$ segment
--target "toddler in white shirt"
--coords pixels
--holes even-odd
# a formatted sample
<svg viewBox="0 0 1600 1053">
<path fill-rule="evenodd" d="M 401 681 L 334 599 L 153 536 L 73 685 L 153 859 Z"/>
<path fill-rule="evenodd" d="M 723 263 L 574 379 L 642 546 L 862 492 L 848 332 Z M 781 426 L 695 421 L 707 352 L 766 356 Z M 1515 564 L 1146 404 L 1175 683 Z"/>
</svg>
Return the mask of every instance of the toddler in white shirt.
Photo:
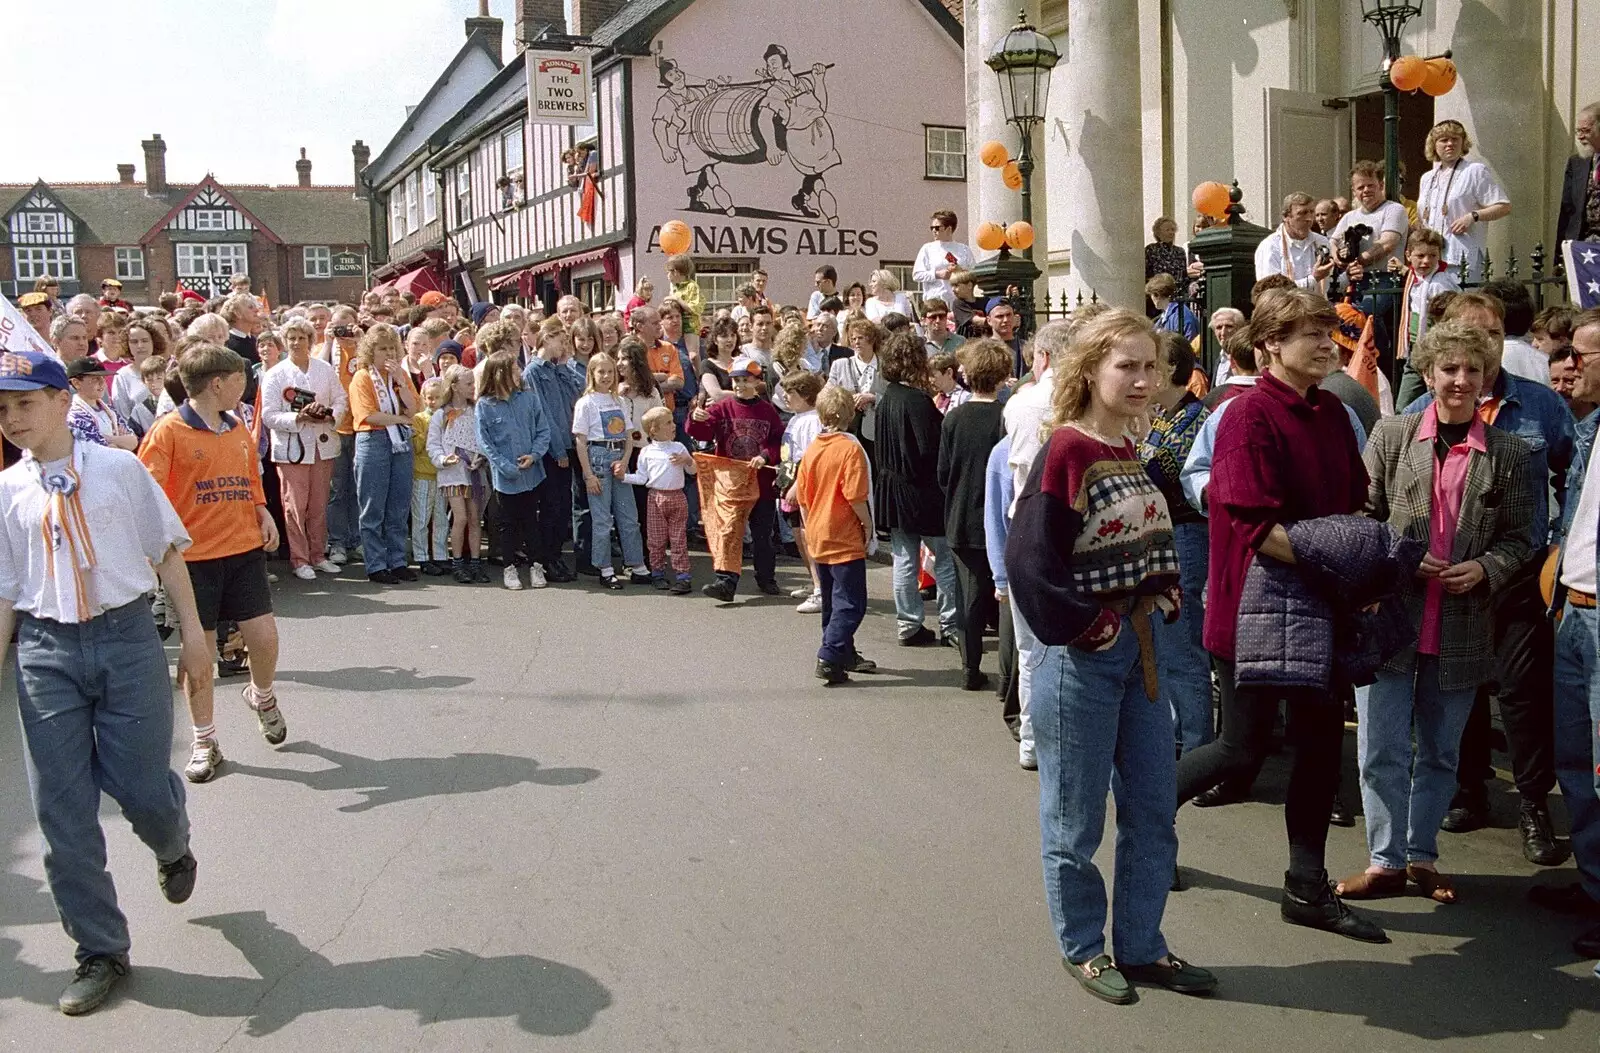
<svg viewBox="0 0 1600 1053">
<path fill-rule="evenodd" d="M 633 485 L 644 485 L 648 491 L 646 505 L 646 538 L 648 558 L 654 587 L 681 596 L 689 593 L 691 577 L 687 543 L 688 504 L 684 494 L 686 474 L 696 472 L 694 460 L 683 445 L 675 440 L 676 428 L 672 411 L 658 405 L 646 412 L 641 421 L 642 432 L 650 441 L 639 454 L 635 471 L 624 475 L 621 481 Z M 669 587 L 666 576 L 669 546 L 671 566 L 675 576 Z"/>
</svg>

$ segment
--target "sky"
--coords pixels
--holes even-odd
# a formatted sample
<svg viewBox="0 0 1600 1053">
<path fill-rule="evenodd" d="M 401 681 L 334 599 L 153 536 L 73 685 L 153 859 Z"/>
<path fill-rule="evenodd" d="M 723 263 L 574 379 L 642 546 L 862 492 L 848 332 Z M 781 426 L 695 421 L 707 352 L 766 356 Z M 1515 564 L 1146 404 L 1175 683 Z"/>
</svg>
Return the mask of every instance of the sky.
<svg viewBox="0 0 1600 1053">
<path fill-rule="evenodd" d="M 56 0 L 46 3 L 5 3 L 6 60 L 0 64 L 0 97 L 14 118 L 37 98 L 48 116 L 0 152 L 0 183 L 116 181 L 118 163 L 135 163 L 137 180 L 145 179 L 141 141 L 158 132 L 165 141 L 168 180 L 192 184 L 210 171 L 224 184 L 294 184 L 300 147 L 313 163 L 313 183 L 351 185 L 353 178 L 352 143 L 359 138 L 377 155 L 465 40 L 464 20 L 478 12 L 475 0 Z M 505 20 L 504 49 L 511 52 L 513 0 L 490 0 L 490 14 Z"/>
</svg>

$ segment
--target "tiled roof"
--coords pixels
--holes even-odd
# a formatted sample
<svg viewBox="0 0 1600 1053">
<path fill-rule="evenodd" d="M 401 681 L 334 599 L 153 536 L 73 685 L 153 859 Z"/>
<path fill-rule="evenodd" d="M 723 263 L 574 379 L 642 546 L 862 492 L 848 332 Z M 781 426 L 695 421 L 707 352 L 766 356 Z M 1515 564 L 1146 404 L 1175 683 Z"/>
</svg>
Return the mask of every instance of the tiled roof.
<svg viewBox="0 0 1600 1053">
<path fill-rule="evenodd" d="M 613 17 L 594 30 L 591 38 L 596 45 L 602 47 L 643 48 L 652 36 L 689 6 L 692 0 L 629 0 Z M 950 34 L 959 40 L 961 36 L 964 0 L 919 0 Z"/>
<path fill-rule="evenodd" d="M 366 243 L 369 236 L 369 208 L 366 200 L 355 198 L 352 187 L 243 187 L 223 186 L 286 244 Z"/>
</svg>

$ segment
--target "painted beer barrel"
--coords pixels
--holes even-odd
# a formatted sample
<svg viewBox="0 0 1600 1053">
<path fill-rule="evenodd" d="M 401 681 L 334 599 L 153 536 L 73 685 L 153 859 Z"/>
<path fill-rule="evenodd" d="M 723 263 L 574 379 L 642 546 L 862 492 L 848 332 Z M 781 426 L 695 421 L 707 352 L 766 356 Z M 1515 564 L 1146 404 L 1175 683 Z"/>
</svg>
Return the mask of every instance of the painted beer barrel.
<svg viewBox="0 0 1600 1053">
<path fill-rule="evenodd" d="M 767 143 L 758 119 L 759 107 L 768 90 L 765 85 L 722 86 L 702 96 L 689 105 L 687 119 L 690 134 L 696 146 L 708 156 L 717 160 L 735 164 L 753 164 L 765 162 Z"/>
</svg>

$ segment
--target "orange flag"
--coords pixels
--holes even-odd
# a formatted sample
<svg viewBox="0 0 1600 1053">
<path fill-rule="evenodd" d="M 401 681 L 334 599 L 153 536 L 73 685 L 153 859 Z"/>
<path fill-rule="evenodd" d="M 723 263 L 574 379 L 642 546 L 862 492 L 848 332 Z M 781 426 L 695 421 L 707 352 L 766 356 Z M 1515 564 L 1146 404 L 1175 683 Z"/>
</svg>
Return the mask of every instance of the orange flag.
<svg viewBox="0 0 1600 1053">
<path fill-rule="evenodd" d="M 1373 397 L 1375 401 L 1380 400 L 1378 377 L 1378 349 L 1376 344 L 1372 317 L 1368 317 L 1362 329 L 1360 338 L 1349 362 L 1345 367 L 1345 371 L 1360 383 Z"/>
</svg>

